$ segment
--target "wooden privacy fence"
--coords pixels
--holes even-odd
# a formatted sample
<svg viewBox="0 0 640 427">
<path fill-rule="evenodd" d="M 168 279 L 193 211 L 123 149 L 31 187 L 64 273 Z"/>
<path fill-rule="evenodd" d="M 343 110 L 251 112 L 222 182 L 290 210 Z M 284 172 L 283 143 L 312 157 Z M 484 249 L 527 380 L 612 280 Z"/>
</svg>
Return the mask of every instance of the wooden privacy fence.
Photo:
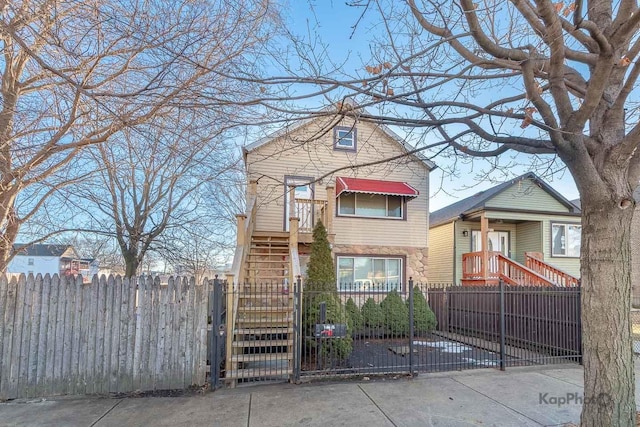
<svg viewBox="0 0 640 427">
<path fill-rule="evenodd" d="M 207 301 L 209 282 L 197 286 L 193 279 L 173 278 L 165 285 L 151 278 L 94 277 L 91 283 L 83 284 L 81 277 L 33 276 L 8 279 L 0 274 L 0 399 L 69 394 L 100 394 L 184 388 L 204 385 L 206 381 L 207 343 Z"/>
</svg>

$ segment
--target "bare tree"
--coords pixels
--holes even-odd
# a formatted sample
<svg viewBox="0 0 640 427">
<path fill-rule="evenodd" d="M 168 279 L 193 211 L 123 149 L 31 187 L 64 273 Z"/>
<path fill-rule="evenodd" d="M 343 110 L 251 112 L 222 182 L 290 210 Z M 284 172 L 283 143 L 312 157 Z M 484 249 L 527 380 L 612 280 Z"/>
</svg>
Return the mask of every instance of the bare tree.
<svg viewBox="0 0 640 427">
<path fill-rule="evenodd" d="M 11 247 L 22 225 L 35 215 L 51 195 L 77 178 L 59 172 L 68 166 L 84 147 L 105 142 L 118 132 L 130 130 L 179 107 L 202 111 L 232 101 L 238 94 L 234 91 L 225 92 L 219 77 L 233 74 L 237 66 L 249 70 L 253 62 L 247 59 L 242 63 L 237 59 L 262 49 L 275 14 L 269 2 L 219 0 L 133 1 L 111 0 L 17 0 L 9 2 L 0 0 L 0 65 L 2 106 L 0 112 L 0 271 L 4 271 L 11 256 Z"/>
<path fill-rule="evenodd" d="M 582 199 L 582 320 L 584 342 L 585 402 L 582 414 L 582 425 L 635 425 L 634 374 L 629 322 L 630 302 L 630 226 L 635 204 L 632 193 L 640 181 L 640 169 L 637 78 L 640 73 L 640 10 L 635 0 L 556 1 L 544 0 L 459 0 L 453 1 L 409 0 L 405 2 L 361 0 L 352 2 L 352 6 L 361 6 L 365 17 L 384 32 L 371 42 L 371 59 L 352 75 L 341 72 L 314 40 L 296 40 L 296 63 L 287 63 L 278 58 L 276 63 L 287 68 L 288 76 L 262 78 L 248 75 L 247 79 L 259 81 L 275 96 L 262 102 L 301 117 L 327 113 L 282 106 L 280 93 L 289 89 L 289 101 L 324 98 L 338 106 L 338 114 L 424 131 L 425 149 L 464 158 L 493 158 L 509 152 L 531 154 L 539 160 L 559 158 L 573 175 Z M 358 107 L 339 101 L 352 98 Z M 311 87 L 304 95 L 300 87 Z"/>
<path fill-rule="evenodd" d="M 192 228 L 202 215 L 202 188 L 206 185 L 218 185 L 218 181 L 238 160 L 233 158 L 235 147 L 228 142 L 230 135 L 223 128 L 217 127 L 193 113 L 176 111 L 172 116 L 152 119 L 148 126 L 142 126 L 133 131 L 122 131 L 112 137 L 109 144 L 97 145 L 88 151 L 95 159 L 96 179 L 86 180 L 71 190 L 79 197 L 76 209 L 83 210 L 90 219 L 90 229 L 99 234 L 111 236 L 116 239 L 125 262 L 125 275 L 130 276 L 137 274 L 139 266 L 149 251 L 153 251 L 156 240 L 165 232 L 175 236 Z"/>
</svg>

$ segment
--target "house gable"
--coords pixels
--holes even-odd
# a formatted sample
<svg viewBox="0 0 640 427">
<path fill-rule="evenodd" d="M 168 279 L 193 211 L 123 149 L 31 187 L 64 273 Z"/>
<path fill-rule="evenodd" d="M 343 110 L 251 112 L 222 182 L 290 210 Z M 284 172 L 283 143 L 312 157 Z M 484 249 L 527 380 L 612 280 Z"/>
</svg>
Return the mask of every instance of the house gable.
<svg viewBox="0 0 640 427">
<path fill-rule="evenodd" d="M 560 201 L 546 190 L 536 179 L 528 178 L 519 181 L 510 186 L 488 200 L 484 204 L 485 208 L 494 208 L 520 210 L 542 211 L 564 213 L 572 212 L 570 207 Z"/>
</svg>

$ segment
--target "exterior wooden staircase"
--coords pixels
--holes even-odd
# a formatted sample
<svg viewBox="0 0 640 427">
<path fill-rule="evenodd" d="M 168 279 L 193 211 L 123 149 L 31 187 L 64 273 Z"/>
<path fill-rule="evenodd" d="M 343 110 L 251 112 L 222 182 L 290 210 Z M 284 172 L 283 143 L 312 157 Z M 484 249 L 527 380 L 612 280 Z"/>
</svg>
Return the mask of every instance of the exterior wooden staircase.
<svg viewBox="0 0 640 427">
<path fill-rule="evenodd" d="M 290 291 L 290 236 L 288 232 L 255 232 L 251 234 L 247 255 L 243 267 L 243 280 L 235 291 L 237 302 L 235 320 L 232 332 L 231 347 L 226 353 L 230 359 L 227 366 L 226 379 L 232 386 L 238 381 L 245 381 L 289 379 L 293 372 L 294 340 L 293 290 Z"/>
</svg>

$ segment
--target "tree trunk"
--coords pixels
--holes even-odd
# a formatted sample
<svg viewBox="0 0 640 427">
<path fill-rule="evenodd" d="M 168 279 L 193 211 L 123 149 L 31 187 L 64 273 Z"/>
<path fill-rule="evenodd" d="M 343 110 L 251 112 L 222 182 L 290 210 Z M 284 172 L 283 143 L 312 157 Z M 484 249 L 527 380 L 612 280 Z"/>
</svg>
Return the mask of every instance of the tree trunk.
<svg viewBox="0 0 640 427">
<path fill-rule="evenodd" d="M 138 259 L 135 255 L 127 254 L 123 254 L 125 263 L 125 277 L 132 277 L 136 276 L 139 267 L 139 263 Z"/>
<path fill-rule="evenodd" d="M 588 197 L 582 199 L 588 204 L 582 204 L 582 244 L 581 252 L 583 350 L 585 393 L 581 422 L 582 426 L 635 426 L 636 410 L 634 395 L 635 386 L 630 323 L 631 298 L 630 271 L 631 267 L 630 252 L 630 226 L 633 213 L 633 207 L 620 208 L 611 200 L 599 203 Z"/>
</svg>

